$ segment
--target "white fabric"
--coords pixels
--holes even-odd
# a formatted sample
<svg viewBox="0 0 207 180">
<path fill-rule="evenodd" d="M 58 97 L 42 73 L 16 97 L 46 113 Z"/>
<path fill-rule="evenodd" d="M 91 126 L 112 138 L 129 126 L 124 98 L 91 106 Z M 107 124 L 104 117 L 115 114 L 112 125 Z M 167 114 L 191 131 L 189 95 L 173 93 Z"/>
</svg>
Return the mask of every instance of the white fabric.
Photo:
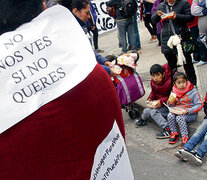
<svg viewBox="0 0 207 180">
<path fill-rule="evenodd" d="M 45 104 L 55 99 L 71 89 L 85 79 L 94 68 L 97 63 L 89 41 L 83 30 L 69 10 L 59 5 L 56 5 L 44 11 L 31 22 L 23 25 L 14 31 L 6 33 L 0 36 L 0 78 L 1 90 L 0 97 L 1 101 L 0 106 L 1 112 L 0 133 L 4 131 L 31 114 Z"/>
<path fill-rule="evenodd" d="M 168 41 L 167 44 L 172 50 L 173 46 L 176 46 L 178 54 L 178 63 L 179 65 L 183 65 L 183 63 L 186 64 L 185 58 L 183 54 L 182 46 L 181 45 L 181 41 L 180 37 L 176 34 L 176 35 L 171 36 Z"/>
<path fill-rule="evenodd" d="M 134 180 L 134 178 L 133 174 L 129 160 L 127 151 L 125 143 L 116 121 L 114 121 L 114 124 L 112 129 L 107 136 L 98 147 L 95 154 L 93 166 L 92 168 L 90 180 Z"/>
</svg>

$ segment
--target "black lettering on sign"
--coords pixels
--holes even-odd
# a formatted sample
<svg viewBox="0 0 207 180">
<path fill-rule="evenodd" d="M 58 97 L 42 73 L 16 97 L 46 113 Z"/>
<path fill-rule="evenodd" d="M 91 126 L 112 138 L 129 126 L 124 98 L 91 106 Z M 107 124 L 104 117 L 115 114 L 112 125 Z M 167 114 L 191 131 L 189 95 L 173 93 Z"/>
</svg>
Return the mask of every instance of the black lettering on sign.
<svg viewBox="0 0 207 180">
<path fill-rule="evenodd" d="M 17 34 L 12 37 L 14 38 L 11 38 L 7 41 L 9 42 L 4 43 L 4 46 L 7 48 L 5 49 L 9 49 L 9 46 L 14 46 L 16 42 L 17 43 L 18 43 L 22 41 L 23 40 L 23 36 L 21 34 Z"/>
</svg>

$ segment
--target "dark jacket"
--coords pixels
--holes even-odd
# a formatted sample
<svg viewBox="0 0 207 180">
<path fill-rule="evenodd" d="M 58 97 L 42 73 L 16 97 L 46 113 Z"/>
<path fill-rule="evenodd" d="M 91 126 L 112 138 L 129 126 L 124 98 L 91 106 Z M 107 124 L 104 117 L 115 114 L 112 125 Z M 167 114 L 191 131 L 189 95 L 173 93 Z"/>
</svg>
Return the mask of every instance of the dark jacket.
<svg viewBox="0 0 207 180">
<path fill-rule="evenodd" d="M 151 82 L 151 89 L 152 89 L 150 94 L 148 98 L 148 99 L 155 100 L 160 100 L 161 104 L 164 102 L 166 103 L 172 88 L 171 77 L 171 72 L 170 68 L 168 64 L 165 64 L 161 67 L 163 67 L 165 71 L 165 75 L 162 82 L 160 83 L 162 84 L 156 84 L 152 79 Z"/>
<path fill-rule="evenodd" d="M 187 23 L 193 21 L 194 19 L 194 18 L 191 14 L 191 9 L 190 3 L 186 0 L 176 0 L 175 4 L 171 7 L 169 7 L 169 8 L 170 11 L 174 11 L 176 14 L 176 18 L 173 20 L 172 20 L 175 30 L 176 34 L 185 34 L 189 31 L 188 28 Z M 173 50 L 172 50 L 167 46 L 167 42 L 169 39 L 173 34 L 171 29 L 170 26 L 169 20 L 165 20 L 164 22 L 163 20 L 163 25 L 161 33 L 161 49 L 163 54 L 168 53 L 175 53 L 177 52 L 175 46 Z M 159 10 L 164 13 L 168 12 L 166 10 L 166 6 L 168 6 L 168 3 L 165 1 L 161 3 L 158 8 L 157 11 Z M 154 13 L 151 18 L 154 23 L 158 23 L 160 21 L 161 17 L 156 14 L 158 13 Z"/>
<path fill-rule="evenodd" d="M 106 3 L 106 4 L 108 7 L 115 6 L 116 10 L 116 18 L 114 18 L 118 20 L 125 19 L 127 18 L 123 16 L 120 10 L 121 6 L 122 8 L 121 1 L 121 0 L 111 0 L 107 2 Z"/>
<path fill-rule="evenodd" d="M 110 76 L 111 71 L 109 67 L 104 65 L 105 62 L 109 60 L 99 54 L 94 50 L 95 57 L 98 63 L 101 64 L 101 65 L 106 71 Z M 74 14 L 74 16 L 82 28 L 85 33 L 86 35 L 87 33 L 87 27 L 86 23 L 85 23 L 80 19 L 76 16 Z"/>
</svg>

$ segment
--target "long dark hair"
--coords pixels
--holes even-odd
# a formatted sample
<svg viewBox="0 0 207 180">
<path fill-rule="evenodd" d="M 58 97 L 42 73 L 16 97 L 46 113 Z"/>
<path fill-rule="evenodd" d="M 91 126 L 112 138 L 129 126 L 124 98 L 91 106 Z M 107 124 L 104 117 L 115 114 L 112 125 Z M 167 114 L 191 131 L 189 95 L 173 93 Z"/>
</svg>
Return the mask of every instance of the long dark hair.
<svg viewBox="0 0 207 180">
<path fill-rule="evenodd" d="M 41 13 L 43 9 L 43 0 L 0 0 L 0 35 L 6 32 L 14 30 L 21 25 L 25 23 L 30 21 Z"/>
<path fill-rule="evenodd" d="M 86 8 L 89 3 L 89 0 L 59 0 L 58 3 L 63 6 L 67 8 L 71 11 L 75 8 L 77 8 L 78 11 L 82 11 L 81 10 Z"/>
</svg>

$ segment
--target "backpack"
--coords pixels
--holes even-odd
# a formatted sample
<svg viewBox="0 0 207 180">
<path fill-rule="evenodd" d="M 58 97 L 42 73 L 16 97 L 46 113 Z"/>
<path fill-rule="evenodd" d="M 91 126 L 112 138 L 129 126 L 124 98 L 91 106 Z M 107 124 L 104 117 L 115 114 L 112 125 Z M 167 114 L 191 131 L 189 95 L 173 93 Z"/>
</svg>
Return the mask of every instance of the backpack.
<svg viewBox="0 0 207 180">
<path fill-rule="evenodd" d="M 130 17 L 134 15 L 135 15 L 135 14 L 137 11 L 137 6 L 138 8 L 136 0 L 121 0 L 122 5 L 121 10 L 122 15 L 125 17 Z"/>
</svg>

